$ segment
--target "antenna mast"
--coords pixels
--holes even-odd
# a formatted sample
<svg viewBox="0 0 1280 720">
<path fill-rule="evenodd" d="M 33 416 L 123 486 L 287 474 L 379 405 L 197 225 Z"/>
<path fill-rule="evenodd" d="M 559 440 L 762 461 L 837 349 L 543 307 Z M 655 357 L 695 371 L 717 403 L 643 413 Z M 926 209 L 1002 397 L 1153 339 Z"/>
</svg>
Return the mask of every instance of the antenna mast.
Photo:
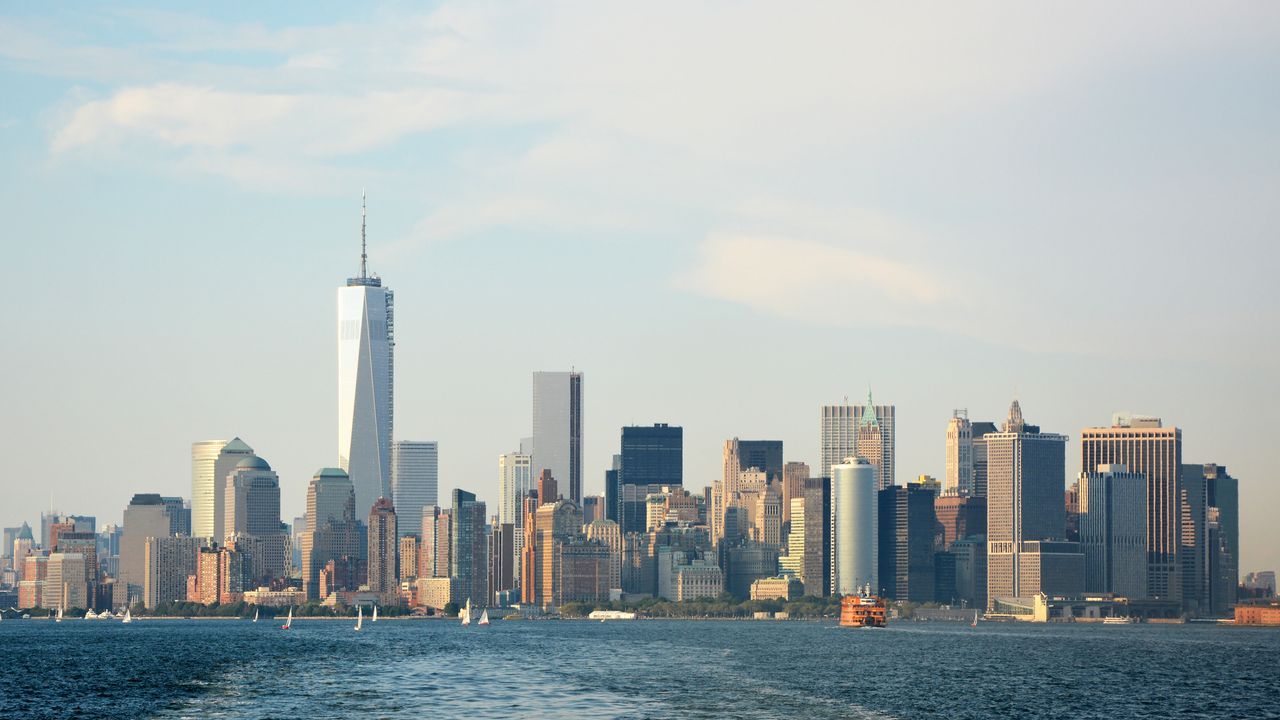
<svg viewBox="0 0 1280 720">
<path fill-rule="evenodd" d="M 367 277 L 366 267 L 367 263 L 366 244 L 366 193 L 362 188 L 361 237 L 361 260 L 360 277 L 363 279 Z"/>
</svg>

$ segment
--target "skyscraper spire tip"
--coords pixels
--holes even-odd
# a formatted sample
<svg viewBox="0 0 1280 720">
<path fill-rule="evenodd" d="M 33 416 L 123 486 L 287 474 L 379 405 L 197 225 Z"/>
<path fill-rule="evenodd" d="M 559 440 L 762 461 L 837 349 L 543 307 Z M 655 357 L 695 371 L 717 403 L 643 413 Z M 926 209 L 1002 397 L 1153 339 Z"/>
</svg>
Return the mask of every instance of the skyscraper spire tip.
<svg viewBox="0 0 1280 720">
<path fill-rule="evenodd" d="M 367 264 L 366 241 L 366 200 L 367 196 L 366 192 L 362 187 L 361 236 L 361 258 L 360 279 L 367 278 Z"/>
</svg>

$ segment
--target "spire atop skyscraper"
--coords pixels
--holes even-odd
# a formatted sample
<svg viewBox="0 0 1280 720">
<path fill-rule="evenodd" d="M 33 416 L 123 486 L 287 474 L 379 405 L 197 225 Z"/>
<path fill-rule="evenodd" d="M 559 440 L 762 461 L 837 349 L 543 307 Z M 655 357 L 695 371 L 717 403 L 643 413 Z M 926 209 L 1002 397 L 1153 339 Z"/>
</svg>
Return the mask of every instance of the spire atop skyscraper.
<svg viewBox="0 0 1280 720">
<path fill-rule="evenodd" d="M 1022 432 L 1025 427 L 1025 421 L 1021 410 L 1019 401 L 1015 398 L 1012 402 L 1009 412 L 1008 420 L 1005 425 L 1004 432 Z"/>
<path fill-rule="evenodd" d="M 861 424 L 866 425 L 878 425 L 878 418 L 873 404 L 871 388 L 868 388 L 867 402 L 864 408 L 861 420 Z"/>
<path fill-rule="evenodd" d="M 366 191 L 362 188 L 361 232 L 361 257 L 360 278 L 363 279 L 367 277 L 366 229 L 366 200 L 367 196 Z"/>
</svg>

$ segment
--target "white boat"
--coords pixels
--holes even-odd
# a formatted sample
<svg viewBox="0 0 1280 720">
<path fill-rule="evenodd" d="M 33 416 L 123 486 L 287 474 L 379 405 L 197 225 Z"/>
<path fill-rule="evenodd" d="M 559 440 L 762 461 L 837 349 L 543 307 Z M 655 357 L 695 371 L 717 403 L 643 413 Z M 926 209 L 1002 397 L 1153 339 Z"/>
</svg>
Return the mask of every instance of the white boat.
<svg viewBox="0 0 1280 720">
<path fill-rule="evenodd" d="M 255 609 L 255 614 L 253 618 L 252 622 L 256 623 L 259 619 L 259 610 L 256 606 Z"/>
<path fill-rule="evenodd" d="M 84 619 L 88 620 L 95 619 L 99 616 L 91 609 L 85 613 Z"/>
<path fill-rule="evenodd" d="M 973 627 L 977 627 L 978 621 L 978 612 L 975 608 L 974 616 L 970 626 Z"/>
<path fill-rule="evenodd" d="M 55 622 L 61 623 L 63 619 L 63 609 L 60 605 L 55 618 Z"/>
<path fill-rule="evenodd" d="M 373 608 L 373 612 L 371 622 L 378 622 L 378 606 L 375 604 Z"/>
<path fill-rule="evenodd" d="M 1102 624 L 1132 624 L 1133 622 L 1132 618 L 1126 617 L 1107 617 L 1102 620 Z"/>
<path fill-rule="evenodd" d="M 611 610 L 594 610 L 588 616 L 589 619 L 594 620 L 606 621 L 611 620 L 634 620 L 636 616 L 635 612 L 630 612 Z"/>
<path fill-rule="evenodd" d="M 354 628 L 355 631 L 359 631 L 362 629 L 363 617 L 362 610 L 362 606 L 358 606 L 358 613 L 357 622 Z"/>
<path fill-rule="evenodd" d="M 465 605 L 460 614 L 461 616 L 461 624 L 465 626 L 471 624 L 471 606 L 470 599 L 468 598 Z"/>
<path fill-rule="evenodd" d="M 130 623 L 133 621 L 131 615 L 131 611 L 128 607 L 122 619 L 122 623 Z"/>
<path fill-rule="evenodd" d="M 286 622 L 280 629 L 286 630 L 290 630 L 292 621 L 292 608 L 290 605 Z"/>
<path fill-rule="evenodd" d="M 483 626 L 489 626 L 490 622 L 487 612 L 487 608 L 481 612 L 482 614 L 478 622 L 478 625 Z"/>
<path fill-rule="evenodd" d="M 116 616 L 112 613 L 110 609 L 105 610 L 97 616 L 97 619 L 106 620 L 115 619 Z"/>
</svg>

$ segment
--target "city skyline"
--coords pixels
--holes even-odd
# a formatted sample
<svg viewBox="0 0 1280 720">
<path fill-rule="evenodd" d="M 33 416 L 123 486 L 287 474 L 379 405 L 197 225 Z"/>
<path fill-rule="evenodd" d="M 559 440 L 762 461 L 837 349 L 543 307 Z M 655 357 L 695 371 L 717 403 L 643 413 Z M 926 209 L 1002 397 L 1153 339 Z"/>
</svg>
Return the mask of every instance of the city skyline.
<svg viewBox="0 0 1280 720">
<path fill-rule="evenodd" d="M 489 139 L 469 109 L 441 139 L 430 120 L 404 131 L 380 125 L 355 149 L 321 153 L 314 190 L 296 182 L 308 137 L 289 142 L 281 130 L 299 125 L 293 109 L 211 138 L 212 128 L 158 112 L 184 98 L 203 110 L 269 103 L 272 93 L 199 74 L 201 61 L 230 68 L 254 43 L 237 18 L 133 20 L 120 39 L 102 36 L 91 13 L 71 23 L 95 42 L 76 41 L 34 16 L 8 17 L 3 32 L 32 40 L 2 44 L 0 73 L 20 89 L 0 116 L 0 146 L 13 161 L 1 174 L 20 274 L 2 291 L 12 307 L 45 297 L 42 320 L 9 315 L 0 329 L 38 351 L 0 359 L 15 404 L 32 412 L 4 419 L 3 436 L 25 452 L 13 473 L 47 482 L 6 484 L 5 527 L 54 508 L 116 521 L 134 493 L 191 496 L 191 444 L 206 438 L 244 438 L 278 470 L 284 517 L 299 516 L 312 474 L 333 465 L 334 374 L 332 285 L 355 267 L 356 192 L 370 186 L 370 264 L 397 289 L 396 436 L 439 442 L 439 497 L 460 486 L 497 509 L 497 458 L 530 433 L 529 372 L 575 368 L 592 378 L 584 400 L 583 493 L 600 495 L 620 427 L 664 422 L 685 427 L 684 485 L 698 489 L 718 478 L 722 443 L 730 437 L 782 439 L 788 459 L 819 466 L 817 408 L 874 387 L 877 400 L 896 407 L 896 479 L 944 475 L 944 431 L 953 408 L 967 407 L 974 419 L 999 418 L 1015 395 L 1044 428 L 1069 436 L 1065 482 L 1080 471 L 1080 433 L 1124 409 L 1148 413 L 1183 431 L 1186 461 L 1224 463 L 1241 482 L 1241 573 L 1280 566 L 1280 530 L 1269 520 L 1280 491 L 1270 483 L 1265 411 L 1280 399 L 1275 372 L 1277 297 L 1263 270 L 1276 251 L 1261 240 L 1273 222 L 1250 159 L 1218 136 L 1254 137 L 1276 111 L 1247 99 L 1277 57 L 1248 11 L 1226 14 L 1223 35 L 1187 51 L 1194 11 L 1158 22 L 1132 9 L 1114 23 L 1146 31 L 1138 63 L 1105 75 L 1066 42 L 1051 43 L 1044 58 L 1005 82 L 1066 102 L 1086 125 L 1118 116 L 1117 128 L 1086 147 L 1071 129 L 1051 124 L 1037 140 L 998 140 L 972 129 L 989 116 L 951 104 L 966 86 L 952 74 L 933 87 L 917 65 L 888 88 L 861 74 L 886 118 L 903 109 L 893 89 L 948 115 L 954 131 L 925 134 L 926 162 L 891 135 L 836 155 L 904 166 L 878 192 L 861 176 L 848 185 L 853 201 L 812 185 L 793 191 L 764 182 L 766 168 L 808 158 L 804 146 L 759 144 L 758 165 L 733 166 L 727 147 L 694 130 L 725 106 L 698 103 L 687 128 L 629 123 L 615 136 L 608 121 L 561 129 L 566 107 L 544 107 L 554 130 L 508 129 L 495 144 L 498 197 L 443 192 L 448 175 L 419 176 L 383 156 L 385 147 L 421 150 L 474 187 L 485 183 L 484 159 L 446 153 L 438 146 L 474 131 L 482 141 L 457 140 L 470 153 Z M 682 183 L 658 198 L 647 222 L 628 231 L 640 182 L 665 185 L 653 166 L 624 154 L 635 173 L 619 194 L 592 192 L 607 217 L 536 190 L 529 174 L 572 189 L 639 136 L 713 186 L 729 182 L 728 167 L 755 181 L 710 196 Z M 923 168 L 963 165 L 955 133 L 999 157 L 1036 156 L 1037 168 L 1006 167 L 988 198 L 938 185 L 907 193 Z M 399 17 L 326 18 L 290 41 L 283 18 L 263 20 L 265 52 L 303 75 L 323 23 L 353 22 L 361 33 L 382 32 Z M 1102 149 L 1128 151 L 1125 202 L 1109 202 L 1104 172 L 1069 162 Z M 247 72 L 298 103 L 332 101 L 275 64 L 248 64 Z M 98 59 L 118 52 L 153 58 L 147 36 L 175 32 L 174 61 L 128 72 Z M 147 453 L 149 467 L 84 472 L 80 459 L 54 449 L 68 442 L 94 458 Z M 1048 113 L 1057 103 L 1030 100 L 995 83 L 976 89 L 996 109 Z M 1141 330 L 1110 320 L 1110 304 L 1154 296 L 1162 301 Z M 1208 95 L 1254 119 L 1233 124 L 1175 111 Z M 372 86 L 337 85 L 337 99 L 354 103 L 390 85 L 389 69 L 361 65 Z M 1200 122 L 1222 122 L 1200 148 L 1217 157 L 1209 173 L 1180 149 Z M 534 26 L 532 72 L 547 71 L 545 48 L 572 28 Z M 485 45 L 486 18 L 426 14 L 437 27 L 470 22 L 469 41 Z M 920 249 L 954 263 L 955 276 L 907 262 Z M 1129 84 L 1150 82 L 1149 106 L 1114 104 Z M 1204 269 L 1236 288 L 1232 295 L 1200 292 Z M 875 135 L 878 123 L 843 106 L 836 115 Z M 1035 197 L 1014 187 L 1049 167 L 1062 179 L 1030 184 Z M 445 69 L 456 71 L 476 49 L 448 49 Z M 1022 9 L 1031 36 L 1044 40 L 1044 19 Z M 977 47 L 986 36 L 966 24 L 956 42 Z M 1087 35 L 1083 22 L 1062 28 L 1059 42 Z M 233 148 L 248 144 L 263 151 L 260 166 Z M 349 138 L 360 123 L 341 119 L 333 134 Z M 1165 77 L 1188 64 L 1202 72 L 1189 80 Z M 409 30 L 388 37 L 399 52 L 411 45 Z M 765 25 L 770 13 L 744 8 L 748 22 Z M 346 48 L 330 61 L 368 63 Z M 1222 188 L 1186 184 L 1210 173 Z M 228 38 L 197 62 L 219 30 Z M 1048 158 L 1028 149 L 1063 142 Z M 737 139 L 749 142 L 764 130 L 747 126 Z M 843 165 L 810 166 L 828 179 Z M 1151 259 L 1157 239 L 1175 252 Z M 1168 135 L 1147 137 L 1154 116 Z M 1230 216 L 1231 232 L 1223 239 L 1217 218 Z M 697 78 L 718 69 L 694 62 Z M 1002 272 L 982 271 L 993 256 Z M 579 96 L 569 110 L 599 99 Z M 624 87 L 644 79 L 622 73 Z"/>
</svg>

